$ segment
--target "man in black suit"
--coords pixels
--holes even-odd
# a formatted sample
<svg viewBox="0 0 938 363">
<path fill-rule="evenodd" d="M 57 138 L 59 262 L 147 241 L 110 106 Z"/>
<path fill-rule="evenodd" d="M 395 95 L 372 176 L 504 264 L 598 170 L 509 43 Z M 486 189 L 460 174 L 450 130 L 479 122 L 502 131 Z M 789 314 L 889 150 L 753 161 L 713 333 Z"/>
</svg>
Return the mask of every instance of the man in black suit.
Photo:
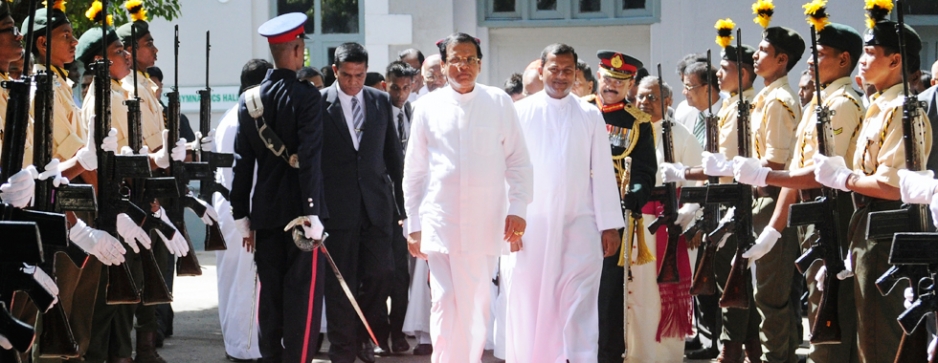
<svg viewBox="0 0 938 363">
<path fill-rule="evenodd" d="M 319 92 L 311 83 L 297 80 L 296 71 L 303 67 L 305 44 L 304 25 L 307 18 L 303 13 L 288 13 L 267 21 L 257 31 L 268 38 L 275 68 L 268 71 L 259 87 L 245 90 L 239 101 L 239 126 L 235 137 L 234 150 L 238 157 L 233 169 L 233 179 L 230 200 L 235 224 L 244 239 L 243 244 L 249 250 L 254 247 L 254 258 L 261 287 L 258 312 L 259 328 L 259 348 L 264 362 L 310 362 L 320 324 L 326 262 L 320 258 L 320 252 L 303 252 L 296 246 L 292 234 L 283 229 L 301 216 L 309 222 L 303 225 L 306 238 L 322 240 L 323 227 L 319 219 L 329 217 L 323 199 L 323 179 L 320 167 L 322 156 L 323 127 Z M 264 126 L 274 134 L 260 138 L 260 131 Z M 268 143 L 280 145 L 268 150 Z M 285 151 L 278 155 L 270 150 Z"/>
<path fill-rule="evenodd" d="M 391 290 L 391 277 L 395 271 L 392 250 L 392 225 L 395 218 L 395 209 L 403 203 L 400 185 L 403 171 L 401 142 L 394 125 L 392 107 L 388 94 L 363 85 L 367 71 L 368 53 L 359 43 L 345 43 L 336 48 L 333 67 L 337 81 L 322 92 L 323 142 L 322 172 L 330 218 L 324 226 L 330 236 L 325 242 L 350 289 L 356 297 L 366 318 L 376 330 L 374 335 L 388 337 L 387 324 L 374 324 L 387 317 L 386 302 Z M 374 347 L 334 275 L 326 278 L 326 297 L 329 340 L 331 344 L 329 357 L 335 363 L 354 362 L 356 354 L 365 362 L 374 362 Z"/>
<path fill-rule="evenodd" d="M 376 325 L 389 325 L 389 331 L 391 342 L 390 347 L 395 354 L 407 351 L 410 347 L 402 330 L 408 304 L 409 286 L 411 279 L 409 256 L 406 239 L 403 234 L 400 215 L 396 211 L 392 222 L 393 230 L 391 243 L 395 270 L 391 280 L 390 297 L 391 301 L 389 317 L 376 323 Z M 389 95 L 392 108 L 392 117 L 394 129 L 402 143 L 402 148 L 406 148 L 406 142 L 408 138 L 413 110 L 408 98 L 411 94 L 416 75 L 419 71 L 402 61 L 394 61 L 387 66 L 385 74 L 386 80 L 382 82 Z M 387 341 L 388 336 L 378 336 L 379 341 L 383 344 Z"/>
</svg>

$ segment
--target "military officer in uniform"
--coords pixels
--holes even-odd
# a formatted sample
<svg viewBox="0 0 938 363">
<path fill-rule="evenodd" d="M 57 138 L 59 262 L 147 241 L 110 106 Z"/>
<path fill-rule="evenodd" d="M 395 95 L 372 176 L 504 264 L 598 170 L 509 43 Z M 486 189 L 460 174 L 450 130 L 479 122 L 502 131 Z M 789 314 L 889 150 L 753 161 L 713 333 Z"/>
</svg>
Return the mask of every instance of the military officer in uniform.
<svg viewBox="0 0 938 363">
<path fill-rule="evenodd" d="M 291 232 L 284 229 L 299 220 L 306 239 L 323 240 L 323 227 L 319 217 L 327 217 L 323 188 L 323 178 L 320 170 L 323 129 L 320 114 L 320 93 L 311 83 L 297 80 L 296 71 L 303 67 L 305 40 L 304 25 L 307 18 L 303 13 L 288 13 L 267 21 L 259 27 L 258 33 L 267 38 L 275 67 L 268 71 L 259 88 L 246 90 L 239 101 L 239 127 L 235 139 L 234 152 L 240 156 L 233 168 L 233 180 L 230 200 L 235 223 L 246 244 L 256 244 L 254 257 L 262 289 L 259 298 L 259 346 L 264 362 L 309 362 L 312 358 L 320 325 L 325 262 L 319 255 L 319 251 L 305 252 L 298 249 Z M 283 152 L 278 155 L 272 152 L 267 143 L 277 143 Z M 259 128 L 273 131 L 261 139 Z M 255 162 L 257 179 L 255 184 Z"/>
<path fill-rule="evenodd" d="M 649 115 L 641 111 L 625 99 L 634 81 L 633 77 L 642 65 L 640 61 L 621 52 L 605 50 L 596 53 L 600 61 L 597 74 L 599 82 L 598 93 L 584 99 L 600 108 L 608 130 L 616 175 L 619 186 L 623 213 L 638 213 L 647 201 L 654 186 L 657 166 L 653 131 Z M 624 250 L 629 247 L 630 235 L 626 237 L 619 254 L 604 258 L 599 291 L 599 362 L 622 362 L 625 345 L 623 285 L 625 276 L 625 256 L 631 255 Z M 635 226 L 642 218 L 639 213 L 634 219 L 630 216 L 626 226 Z M 627 170 L 626 160 L 631 157 L 631 167 Z M 639 251 L 646 246 L 639 246 Z"/>
</svg>

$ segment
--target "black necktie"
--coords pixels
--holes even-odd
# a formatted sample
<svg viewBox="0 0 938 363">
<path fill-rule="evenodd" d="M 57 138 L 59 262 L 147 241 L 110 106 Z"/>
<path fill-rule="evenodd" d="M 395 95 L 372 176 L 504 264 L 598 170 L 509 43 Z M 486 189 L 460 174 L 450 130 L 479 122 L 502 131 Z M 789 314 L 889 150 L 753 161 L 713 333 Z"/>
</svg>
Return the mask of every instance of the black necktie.
<svg viewBox="0 0 938 363">
<path fill-rule="evenodd" d="M 404 114 L 403 110 L 401 110 L 398 115 L 398 125 L 397 125 L 399 136 L 400 139 L 402 144 L 406 142 L 406 138 L 404 128 Z"/>
</svg>

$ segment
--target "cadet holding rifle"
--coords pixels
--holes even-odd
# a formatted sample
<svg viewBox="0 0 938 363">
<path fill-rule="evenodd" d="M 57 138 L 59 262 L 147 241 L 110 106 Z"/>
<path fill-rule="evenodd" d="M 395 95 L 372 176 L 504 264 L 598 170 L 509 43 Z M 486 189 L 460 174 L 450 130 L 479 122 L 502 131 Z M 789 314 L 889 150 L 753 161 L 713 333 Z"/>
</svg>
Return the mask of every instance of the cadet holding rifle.
<svg viewBox="0 0 938 363">
<path fill-rule="evenodd" d="M 892 1 L 869 1 L 869 18 L 863 54 L 859 61 L 861 77 L 879 91 L 874 97 L 859 131 L 852 155 L 852 168 L 847 167 L 843 158 L 815 155 L 815 177 L 818 182 L 828 187 L 854 192 L 853 197 L 856 210 L 851 221 L 850 245 L 856 277 L 855 284 L 860 360 L 864 362 L 892 361 L 896 356 L 902 331 L 894 319 L 902 312 L 903 294 L 894 292 L 886 296 L 881 295 L 875 285 L 875 280 L 886 271 L 891 241 L 878 241 L 863 235 L 867 228 L 867 216 L 870 212 L 898 209 L 901 195 L 898 170 L 906 168 L 907 150 L 903 144 L 903 62 L 907 62 L 908 69 L 919 69 L 920 61 L 918 55 L 922 48 L 920 37 L 910 27 L 904 26 L 900 29 L 905 39 L 905 53 L 901 52 L 896 22 L 885 20 L 893 7 Z M 907 155 L 913 160 L 918 159 L 923 166 L 931 148 L 931 127 L 920 115 L 908 123 L 917 130 L 908 136 L 910 145 L 916 145 L 920 155 Z"/>
<path fill-rule="evenodd" d="M 826 13 L 825 1 L 816 1 L 805 6 L 810 10 L 809 20 L 822 26 L 817 33 L 814 56 L 808 60 L 809 70 L 820 86 L 809 110 L 818 110 L 804 115 L 797 129 L 792 161 L 787 170 L 773 170 L 754 158 L 735 158 L 733 171 L 740 182 L 760 187 L 782 187 L 774 212 L 760 239 L 770 243 L 749 252 L 755 257 L 762 250 L 771 250 L 773 245 L 766 234 L 785 230 L 789 220 L 804 219 L 805 212 L 789 215 L 789 207 L 799 199 L 803 202 L 809 202 L 822 194 L 814 177 L 813 155 L 818 153 L 833 156 L 844 156 L 853 145 L 853 137 L 863 117 L 864 110 L 858 96 L 852 89 L 850 75 L 862 51 L 862 40 L 858 32 L 845 25 L 829 23 Z M 812 331 L 812 343 L 827 343 L 815 346 L 811 354 L 812 359 L 818 362 L 849 362 L 858 360 L 855 346 L 856 320 L 852 286 L 842 286 L 826 293 L 834 294 L 832 312 L 838 312 L 842 339 L 817 330 Z M 848 219 L 832 217 L 848 217 L 853 207 L 844 193 L 839 199 L 824 191 L 825 203 L 819 206 L 814 204 L 806 205 L 813 216 L 826 209 L 829 219 L 806 222 L 815 224 L 804 229 L 801 239 L 803 248 L 809 248 L 818 238 L 839 257 L 846 239 Z M 811 307 L 809 319 L 815 327 L 816 313 L 825 286 L 838 286 L 830 281 L 823 283 L 829 271 L 822 263 L 804 271 L 809 284 Z M 841 267 L 829 272 L 841 279 L 852 275 L 849 271 L 843 272 L 842 256 L 830 262 Z M 826 150 L 820 150 L 821 127 L 827 130 Z M 829 125 L 819 125 L 818 114 L 829 116 Z M 808 268 L 815 257 L 811 256 L 800 266 Z M 824 228 L 836 229 L 827 233 Z M 823 240 L 834 236 L 833 241 Z M 815 252 L 822 253 L 819 246 Z M 821 327 L 831 327 L 829 323 Z"/>
<path fill-rule="evenodd" d="M 708 176 L 720 177 L 720 186 L 730 189 L 729 199 L 717 201 L 730 206 L 737 196 L 732 180 L 732 164 L 726 160 L 738 155 L 739 150 L 738 127 L 741 100 L 748 116 L 749 102 L 755 94 L 752 85 L 756 76 L 753 70 L 753 56 L 755 49 L 748 45 L 742 45 L 738 39 L 736 45 L 731 45 L 734 38 L 732 34 L 736 25 L 730 18 L 717 21 L 717 42 L 722 48 L 720 69 L 717 73 L 720 89 L 732 96 L 724 100 L 722 107 L 718 113 L 718 153 L 702 152 L 702 166 L 686 167 L 680 163 L 662 163 L 661 172 L 663 181 L 707 180 Z M 743 346 L 745 342 L 750 360 L 758 360 L 761 353 L 759 338 L 759 327 L 761 320 L 752 301 L 750 278 L 743 281 L 746 293 L 747 308 L 730 308 L 722 307 L 722 318 L 723 330 L 720 337 L 722 347 L 719 358 L 726 362 L 741 362 L 743 358 Z M 736 236 L 730 232 L 731 236 L 721 239 L 710 238 L 711 243 L 716 243 L 720 246 L 715 255 L 713 263 L 716 280 L 721 295 L 725 293 L 725 286 L 731 272 L 731 264 L 736 255 L 737 245 Z M 715 202 L 704 192 L 704 198 L 697 200 L 688 200 L 682 190 L 681 202 L 710 203 Z M 717 189 L 711 184 L 710 189 Z"/>
</svg>

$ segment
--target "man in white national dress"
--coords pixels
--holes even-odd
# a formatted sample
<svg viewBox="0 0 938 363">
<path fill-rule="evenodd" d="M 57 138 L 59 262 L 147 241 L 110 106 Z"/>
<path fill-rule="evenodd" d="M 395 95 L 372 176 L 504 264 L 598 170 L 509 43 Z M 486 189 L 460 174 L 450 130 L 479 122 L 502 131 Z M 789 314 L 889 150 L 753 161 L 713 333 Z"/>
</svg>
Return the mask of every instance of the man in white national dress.
<svg viewBox="0 0 938 363">
<path fill-rule="evenodd" d="M 613 256 L 620 246 L 619 229 L 625 226 L 620 206 L 604 120 L 598 108 L 571 94 L 576 72 L 577 56 L 573 48 L 565 44 L 554 43 L 546 47 L 541 54 L 541 66 L 538 70 L 543 78 L 544 90 L 515 103 L 534 169 L 534 192 L 537 197 L 528 207 L 528 222 L 531 230 L 525 237 L 525 249 L 509 256 L 503 276 L 507 276 L 507 362 L 589 362 L 598 359 L 598 312 L 596 308 L 603 257 Z"/>
<path fill-rule="evenodd" d="M 404 223 L 404 233 L 408 234 L 409 249 L 412 254 L 428 260 L 432 299 L 430 329 L 433 351 L 432 362 L 480 362 L 485 341 L 486 323 L 490 314 L 490 280 L 498 256 L 507 251 L 509 243 L 514 251 L 522 247 L 521 238 L 525 230 L 525 211 L 532 198 L 532 170 L 521 129 L 510 97 L 500 89 L 476 83 L 482 56 L 478 40 L 466 34 L 456 33 L 439 42 L 443 71 L 447 78 L 448 87 L 426 95 L 414 112 L 406 154 L 403 187 L 407 219 Z"/>
</svg>

